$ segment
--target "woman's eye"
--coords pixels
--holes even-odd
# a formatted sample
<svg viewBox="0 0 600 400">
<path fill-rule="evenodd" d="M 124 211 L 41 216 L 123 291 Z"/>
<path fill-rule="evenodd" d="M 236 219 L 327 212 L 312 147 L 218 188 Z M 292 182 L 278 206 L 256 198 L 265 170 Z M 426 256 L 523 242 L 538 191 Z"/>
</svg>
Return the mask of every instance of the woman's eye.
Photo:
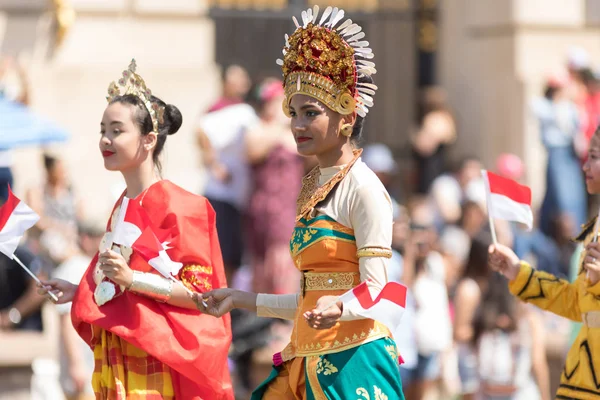
<svg viewBox="0 0 600 400">
<path fill-rule="evenodd" d="M 319 114 L 315 111 L 307 111 L 306 114 L 308 117 L 314 117 L 318 115 Z"/>
</svg>

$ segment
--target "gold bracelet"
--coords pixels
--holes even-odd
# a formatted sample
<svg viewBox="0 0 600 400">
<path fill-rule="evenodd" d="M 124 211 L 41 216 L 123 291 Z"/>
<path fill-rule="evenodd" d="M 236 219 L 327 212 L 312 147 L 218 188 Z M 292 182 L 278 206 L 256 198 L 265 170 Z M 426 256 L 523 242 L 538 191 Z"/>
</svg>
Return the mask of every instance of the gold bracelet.
<svg viewBox="0 0 600 400">
<path fill-rule="evenodd" d="M 388 259 L 392 257 L 392 251 L 389 249 L 377 247 L 366 247 L 359 249 L 356 254 L 358 258 L 367 257 L 381 257 L 388 258 Z"/>
<path fill-rule="evenodd" d="M 148 297 L 160 302 L 166 302 L 171 298 L 173 282 L 161 276 L 151 273 L 145 273 L 137 271 L 133 271 L 133 280 L 128 290 L 135 293 Z"/>
</svg>

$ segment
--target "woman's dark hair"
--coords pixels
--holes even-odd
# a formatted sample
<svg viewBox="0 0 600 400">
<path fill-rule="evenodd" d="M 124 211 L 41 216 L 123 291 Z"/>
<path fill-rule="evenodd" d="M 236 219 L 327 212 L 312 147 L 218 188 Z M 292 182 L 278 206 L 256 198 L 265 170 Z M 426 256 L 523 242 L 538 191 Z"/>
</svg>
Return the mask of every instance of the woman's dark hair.
<svg viewBox="0 0 600 400">
<path fill-rule="evenodd" d="M 492 243 L 492 239 L 490 233 L 484 231 L 481 232 L 472 240 L 469 254 L 463 274 L 463 278 L 470 278 L 475 280 L 488 277 L 493 274 L 488 266 L 488 248 Z"/>
<path fill-rule="evenodd" d="M 473 323 L 474 332 L 473 343 L 477 342 L 485 332 L 491 331 L 495 329 L 500 329 L 506 332 L 512 332 L 517 329 L 518 319 L 518 306 L 517 299 L 510 293 L 506 279 L 502 276 L 497 274 L 491 276 L 487 291 L 483 294 L 483 298 L 475 315 Z M 509 324 L 500 327 L 498 323 L 501 316 L 509 317 Z"/>
<path fill-rule="evenodd" d="M 361 140 L 365 117 L 358 115 L 357 114 L 356 118 L 351 136 L 351 138 L 355 143 L 359 143 Z M 374 81 L 371 75 L 363 75 L 358 78 L 358 83 L 363 83 L 374 84 Z"/>
<path fill-rule="evenodd" d="M 43 155 L 43 161 L 44 167 L 47 173 L 49 173 L 54 167 L 58 161 L 58 158 L 55 157 L 45 153 Z"/>
<path fill-rule="evenodd" d="M 165 145 L 167 135 L 173 135 L 179 130 L 182 124 L 182 114 L 176 106 L 169 104 L 154 96 L 151 96 L 151 102 L 165 108 L 163 124 L 159 122 L 158 127 L 157 143 L 153 155 L 153 161 L 160 173 L 162 168 L 159 157 Z M 139 128 L 142 135 L 147 135 L 154 130 L 151 116 L 142 100 L 138 96 L 131 94 L 116 96 L 109 104 L 119 103 L 132 105 L 136 107 L 134 116 L 134 120 Z"/>
</svg>

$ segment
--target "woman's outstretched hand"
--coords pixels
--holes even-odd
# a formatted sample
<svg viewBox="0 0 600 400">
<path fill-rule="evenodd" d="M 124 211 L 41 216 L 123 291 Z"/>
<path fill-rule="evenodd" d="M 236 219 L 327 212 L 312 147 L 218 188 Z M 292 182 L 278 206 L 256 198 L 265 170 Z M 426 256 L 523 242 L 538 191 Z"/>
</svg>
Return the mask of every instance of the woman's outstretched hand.
<svg viewBox="0 0 600 400">
<path fill-rule="evenodd" d="M 49 293 L 53 293 L 59 299 L 54 303 L 59 304 L 63 304 L 71 302 L 73 299 L 78 286 L 71 283 L 67 281 L 59 279 L 51 279 L 53 280 L 43 281 L 42 282 L 43 287 L 38 285 L 38 294 L 45 296 Z"/>
<path fill-rule="evenodd" d="M 256 312 L 256 304 L 257 294 L 229 288 L 222 288 L 203 293 L 192 293 L 192 299 L 200 312 L 211 315 L 215 317 L 220 317 L 228 313 L 235 308 L 241 308 Z"/>
<path fill-rule="evenodd" d="M 488 262 L 490 267 L 494 270 L 501 273 L 509 280 L 514 280 L 517 276 L 520 270 L 520 260 L 516 254 L 508 247 L 500 244 L 494 244 L 489 247 L 489 255 Z"/>
</svg>

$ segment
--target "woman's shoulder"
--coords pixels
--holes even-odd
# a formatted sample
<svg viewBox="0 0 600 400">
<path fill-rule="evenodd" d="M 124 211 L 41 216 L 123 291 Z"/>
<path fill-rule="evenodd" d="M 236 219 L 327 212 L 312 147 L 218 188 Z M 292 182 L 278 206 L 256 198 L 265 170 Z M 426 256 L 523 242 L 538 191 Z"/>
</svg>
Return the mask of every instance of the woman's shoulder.
<svg viewBox="0 0 600 400">
<path fill-rule="evenodd" d="M 169 214 L 174 213 L 180 216 L 187 216 L 191 217 L 205 215 L 209 212 L 214 213 L 208 199 L 201 195 L 195 194 L 168 180 L 162 180 L 150 188 L 147 194 L 142 201 L 144 208 L 152 208 L 154 212 L 159 213 L 162 209 L 165 214 Z"/>
</svg>

